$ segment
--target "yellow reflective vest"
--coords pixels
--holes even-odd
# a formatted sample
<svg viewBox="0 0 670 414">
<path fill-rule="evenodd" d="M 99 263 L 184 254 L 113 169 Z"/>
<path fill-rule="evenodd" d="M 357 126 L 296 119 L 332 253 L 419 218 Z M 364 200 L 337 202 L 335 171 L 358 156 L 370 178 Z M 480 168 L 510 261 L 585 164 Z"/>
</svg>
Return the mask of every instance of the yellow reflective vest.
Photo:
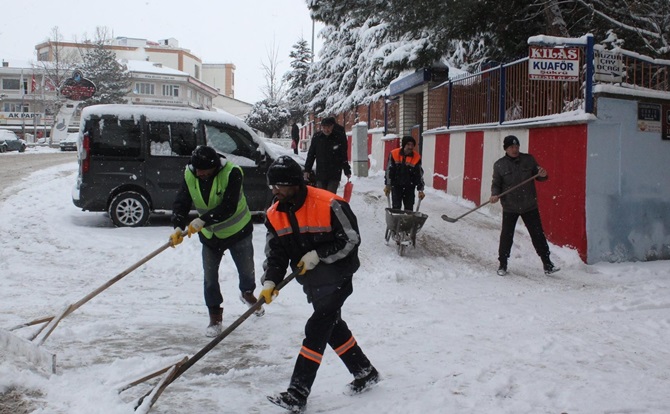
<svg viewBox="0 0 670 414">
<path fill-rule="evenodd" d="M 225 162 L 225 164 L 215 177 L 210 191 L 209 198 L 207 202 L 203 199 L 200 187 L 200 181 L 194 173 L 188 168 L 185 169 L 185 180 L 195 207 L 199 215 L 203 214 L 219 205 L 222 202 L 223 196 L 228 185 L 229 175 L 233 168 L 237 168 L 243 171 L 239 167 L 229 162 Z M 251 214 L 248 208 L 245 196 L 241 187 L 236 211 L 232 216 L 221 222 L 215 223 L 202 229 L 201 232 L 207 239 L 211 239 L 213 235 L 220 239 L 224 239 L 232 236 L 240 231 L 248 224 L 251 219 Z"/>
</svg>

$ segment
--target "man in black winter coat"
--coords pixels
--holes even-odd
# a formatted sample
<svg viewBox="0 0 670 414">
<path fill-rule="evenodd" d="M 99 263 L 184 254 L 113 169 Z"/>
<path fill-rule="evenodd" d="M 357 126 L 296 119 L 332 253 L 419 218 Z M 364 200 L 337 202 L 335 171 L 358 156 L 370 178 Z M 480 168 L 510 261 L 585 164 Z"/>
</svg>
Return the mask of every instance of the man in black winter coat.
<svg viewBox="0 0 670 414">
<path fill-rule="evenodd" d="M 359 267 L 358 247 L 361 242 L 357 219 L 350 207 L 342 198 L 325 190 L 305 185 L 300 165 L 289 156 L 281 156 L 270 165 L 267 174 L 267 180 L 277 201 L 267 210 L 266 223 L 267 230 L 262 294 L 266 304 L 270 304 L 278 292 L 275 287 L 284 280 L 287 267 L 299 272 L 295 280 L 302 285 L 308 302 L 312 303 L 314 311 L 305 326 L 305 335 L 287 391 L 267 398 L 273 403 L 295 413 L 303 412 L 326 349 L 329 346 L 342 361 L 354 378 L 348 387 L 351 394 L 363 393 L 379 381 L 379 374 L 363 352 L 342 316 L 342 306 L 353 291 L 352 277 Z"/>
<path fill-rule="evenodd" d="M 542 226 L 538 207 L 535 183 L 531 181 L 525 185 L 501 197 L 498 195 L 511 188 L 536 175 L 539 175 L 535 180 L 542 182 L 548 179 L 547 171 L 538 165 L 533 156 L 519 151 L 520 143 L 516 136 L 510 135 L 505 137 L 503 145 L 506 155 L 495 162 L 493 169 L 493 175 L 490 200 L 492 204 L 500 200 L 503 208 L 502 226 L 499 245 L 499 264 L 498 275 L 503 276 L 507 273 L 508 259 L 510 255 L 516 225 L 518 218 L 522 218 L 527 228 L 535 250 L 542 260 L 545 274 L 550 274 L 560 270 L 550 261 L 550 252 Z"/>
<path fill-rule="evenodd" d="M 343 127 L 336 123 L 335 118 L 331 117 L 327 117 L 322 120 L 321 125 L 321 131 L 317 132 L 312 138 L 306 160 L 304 172 L 305 180 L 309 181 L 309 177 L 312 172 L 312 168 L 316 160 L 316 167 L 315 176 L 317 188 L 325 189 L 333 193 L 337 192 L 343 170 L 348 179 L 351 175 L 351 168 L 348 162 L 347 155 L 347 141 L 346 134 Z"/>
<path fill-rule="evenodd" d="M 298 126 L 294 121 L 292 125 L 291 132 L 292 146 L 294 154 L 298 155 L 299 137 L 299 128 Z"/>
</svg>

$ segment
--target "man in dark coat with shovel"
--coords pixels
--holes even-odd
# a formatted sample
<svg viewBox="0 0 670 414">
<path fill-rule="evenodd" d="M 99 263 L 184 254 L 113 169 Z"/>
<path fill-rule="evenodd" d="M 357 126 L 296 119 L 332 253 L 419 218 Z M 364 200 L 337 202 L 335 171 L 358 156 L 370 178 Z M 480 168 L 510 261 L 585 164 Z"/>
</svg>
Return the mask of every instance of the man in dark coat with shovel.
<svg viewBox="0 0 670 414">
<path fill-rule="evenodd" d="M 267 210 L 266 221 L 267 230 L 263 282 L 263 286 L 260 295 L 269 305 L 278 292 L 275 288 L 283 280 L 287 267 L 300 270 L 296 280 L 302 285 L 308 301 L 312 304 L 314 312 L 305 325 L 305 335 L 287 391 L 268 397 L 271 402 L 294 413 L 303 412 L 327 346 L 331 347 L 355 378 L 349 385 L 349 391 L 354 394 L 363 392 L 379 381 L 379 375 L 364 353 L 341 315 L 341 308 L 353 291 L 352 277 L 359 266 L 358 249 L 360 238 L 356 217 L 347 203 L 340 197 L 326 190 L 305 185 L 301 166 L 289 156 L 280 156 L 268 169 L 267 180 L 277 201 Z"/>
<path fill-rule="evenodd" d="M 519 152 L 520 144 L 518 138 L 512 134 L 504 138 L 503 145 L 506 155 L 496 161 L 493 168 L 490 203 L 495 203 L 500 199 L 503 209 L 502 226 L 499 244 L 499 267 L 496 274 L 503 276 L 507 274 L 508 261 L 513 243 L 515 228 L 518 218 L 522 218 L 527 228 L 534 247 L 542 261 L 545 274 L 550 274 L 560 270 L 551 262 L 549 247 L 543 230 L 538 207 L 535 184 L 533 180 L 501 197 L 497 196 L 510 188 L 537 175 L 536 180 L 542 182 L 548 179 L 547 171 L 539 166 L 532 155 Z"/>
</svg>

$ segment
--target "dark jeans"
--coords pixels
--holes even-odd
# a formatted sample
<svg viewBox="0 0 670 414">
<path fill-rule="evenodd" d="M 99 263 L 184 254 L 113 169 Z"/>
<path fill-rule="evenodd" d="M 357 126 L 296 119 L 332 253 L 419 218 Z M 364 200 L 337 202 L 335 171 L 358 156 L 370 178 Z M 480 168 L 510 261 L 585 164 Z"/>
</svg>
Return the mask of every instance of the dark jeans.
<svg viewBox="0 0 670 414">
<path fill-rule="evenodd" d="M 401 204 L 404 205 L 404 210 L 409 211 L 413 211 L 413 207 L 415 199 L 415 186 L 411 185 L 393 185 L 391 189 L 392 209 L 401 209 Z"/>
<path fill-rule="evenodd" d="M 219 281 L 219 269 L 222 258 L 226 249 L 218 248 L 214 248 L 203 244 L 202 251 L 202 258 L 204 273 L 204 294 L 205 302 L 208 307 L 218 307 L 223 303 L 223 299 L 220 288 Z M 238 271 L 239 283 L 240 292 L 251 291 L 255 290 L 255 282 L 254 253 L 252 241 L 252 233 L 248 236 L 234 244 L 228 249 Z"/>
<path fill-rule="evenodd" d="M 534 247 L 538 255 L 542 260 L 543 263 L 548 263 L 550 252 L 542 226 L 539 209 L 535 209 L 522 214 L 507 212 L 503 212 L 502 223 L 502 227 L 499 245 L 499 262 L 506 265 L 511 252 L 516 224 L 520 215 L 528 231 Z"/>
<path fill-rule="evenodd" d="M 348 281 L 332 294 L 316 299 L 312 303 L 314 312 L 307 322 L 305 328 L 305 336 L 301 350 L 296 362 L 289 389 L 306 398 L 310 392 L 323 356 L 326 346 L 328 344 L 341 359 L 349 371 L 356 378 L 360 378 L 370 372 L 372 366 L 354 338 L 346 323 L 341 317 L 341 308 L 353 289 L 352 282 Z"/>
<path fill-rule="evenodd" d="M 322 189 L 324 189 L 331 192 L 332 193 L 336 193 L 340 182 L 340 180 L 317 180 L 316 183 L 316 187 Z"/>
</svg>

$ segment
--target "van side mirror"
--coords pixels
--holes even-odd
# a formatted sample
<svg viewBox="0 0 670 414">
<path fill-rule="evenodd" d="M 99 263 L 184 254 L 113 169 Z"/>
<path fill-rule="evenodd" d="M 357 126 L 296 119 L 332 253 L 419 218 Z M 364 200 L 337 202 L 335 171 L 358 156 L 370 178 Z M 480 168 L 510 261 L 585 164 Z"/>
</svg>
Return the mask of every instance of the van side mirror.
<svg viewBox="0 0 670 414">
<path fill-rule="evenodd" d="M 253 154 L 253 158 L 255 162 L 257 165 L 261 165 L 267 161 L 267 156 L 259 151 L 255 151 Z"/>
</svg>

